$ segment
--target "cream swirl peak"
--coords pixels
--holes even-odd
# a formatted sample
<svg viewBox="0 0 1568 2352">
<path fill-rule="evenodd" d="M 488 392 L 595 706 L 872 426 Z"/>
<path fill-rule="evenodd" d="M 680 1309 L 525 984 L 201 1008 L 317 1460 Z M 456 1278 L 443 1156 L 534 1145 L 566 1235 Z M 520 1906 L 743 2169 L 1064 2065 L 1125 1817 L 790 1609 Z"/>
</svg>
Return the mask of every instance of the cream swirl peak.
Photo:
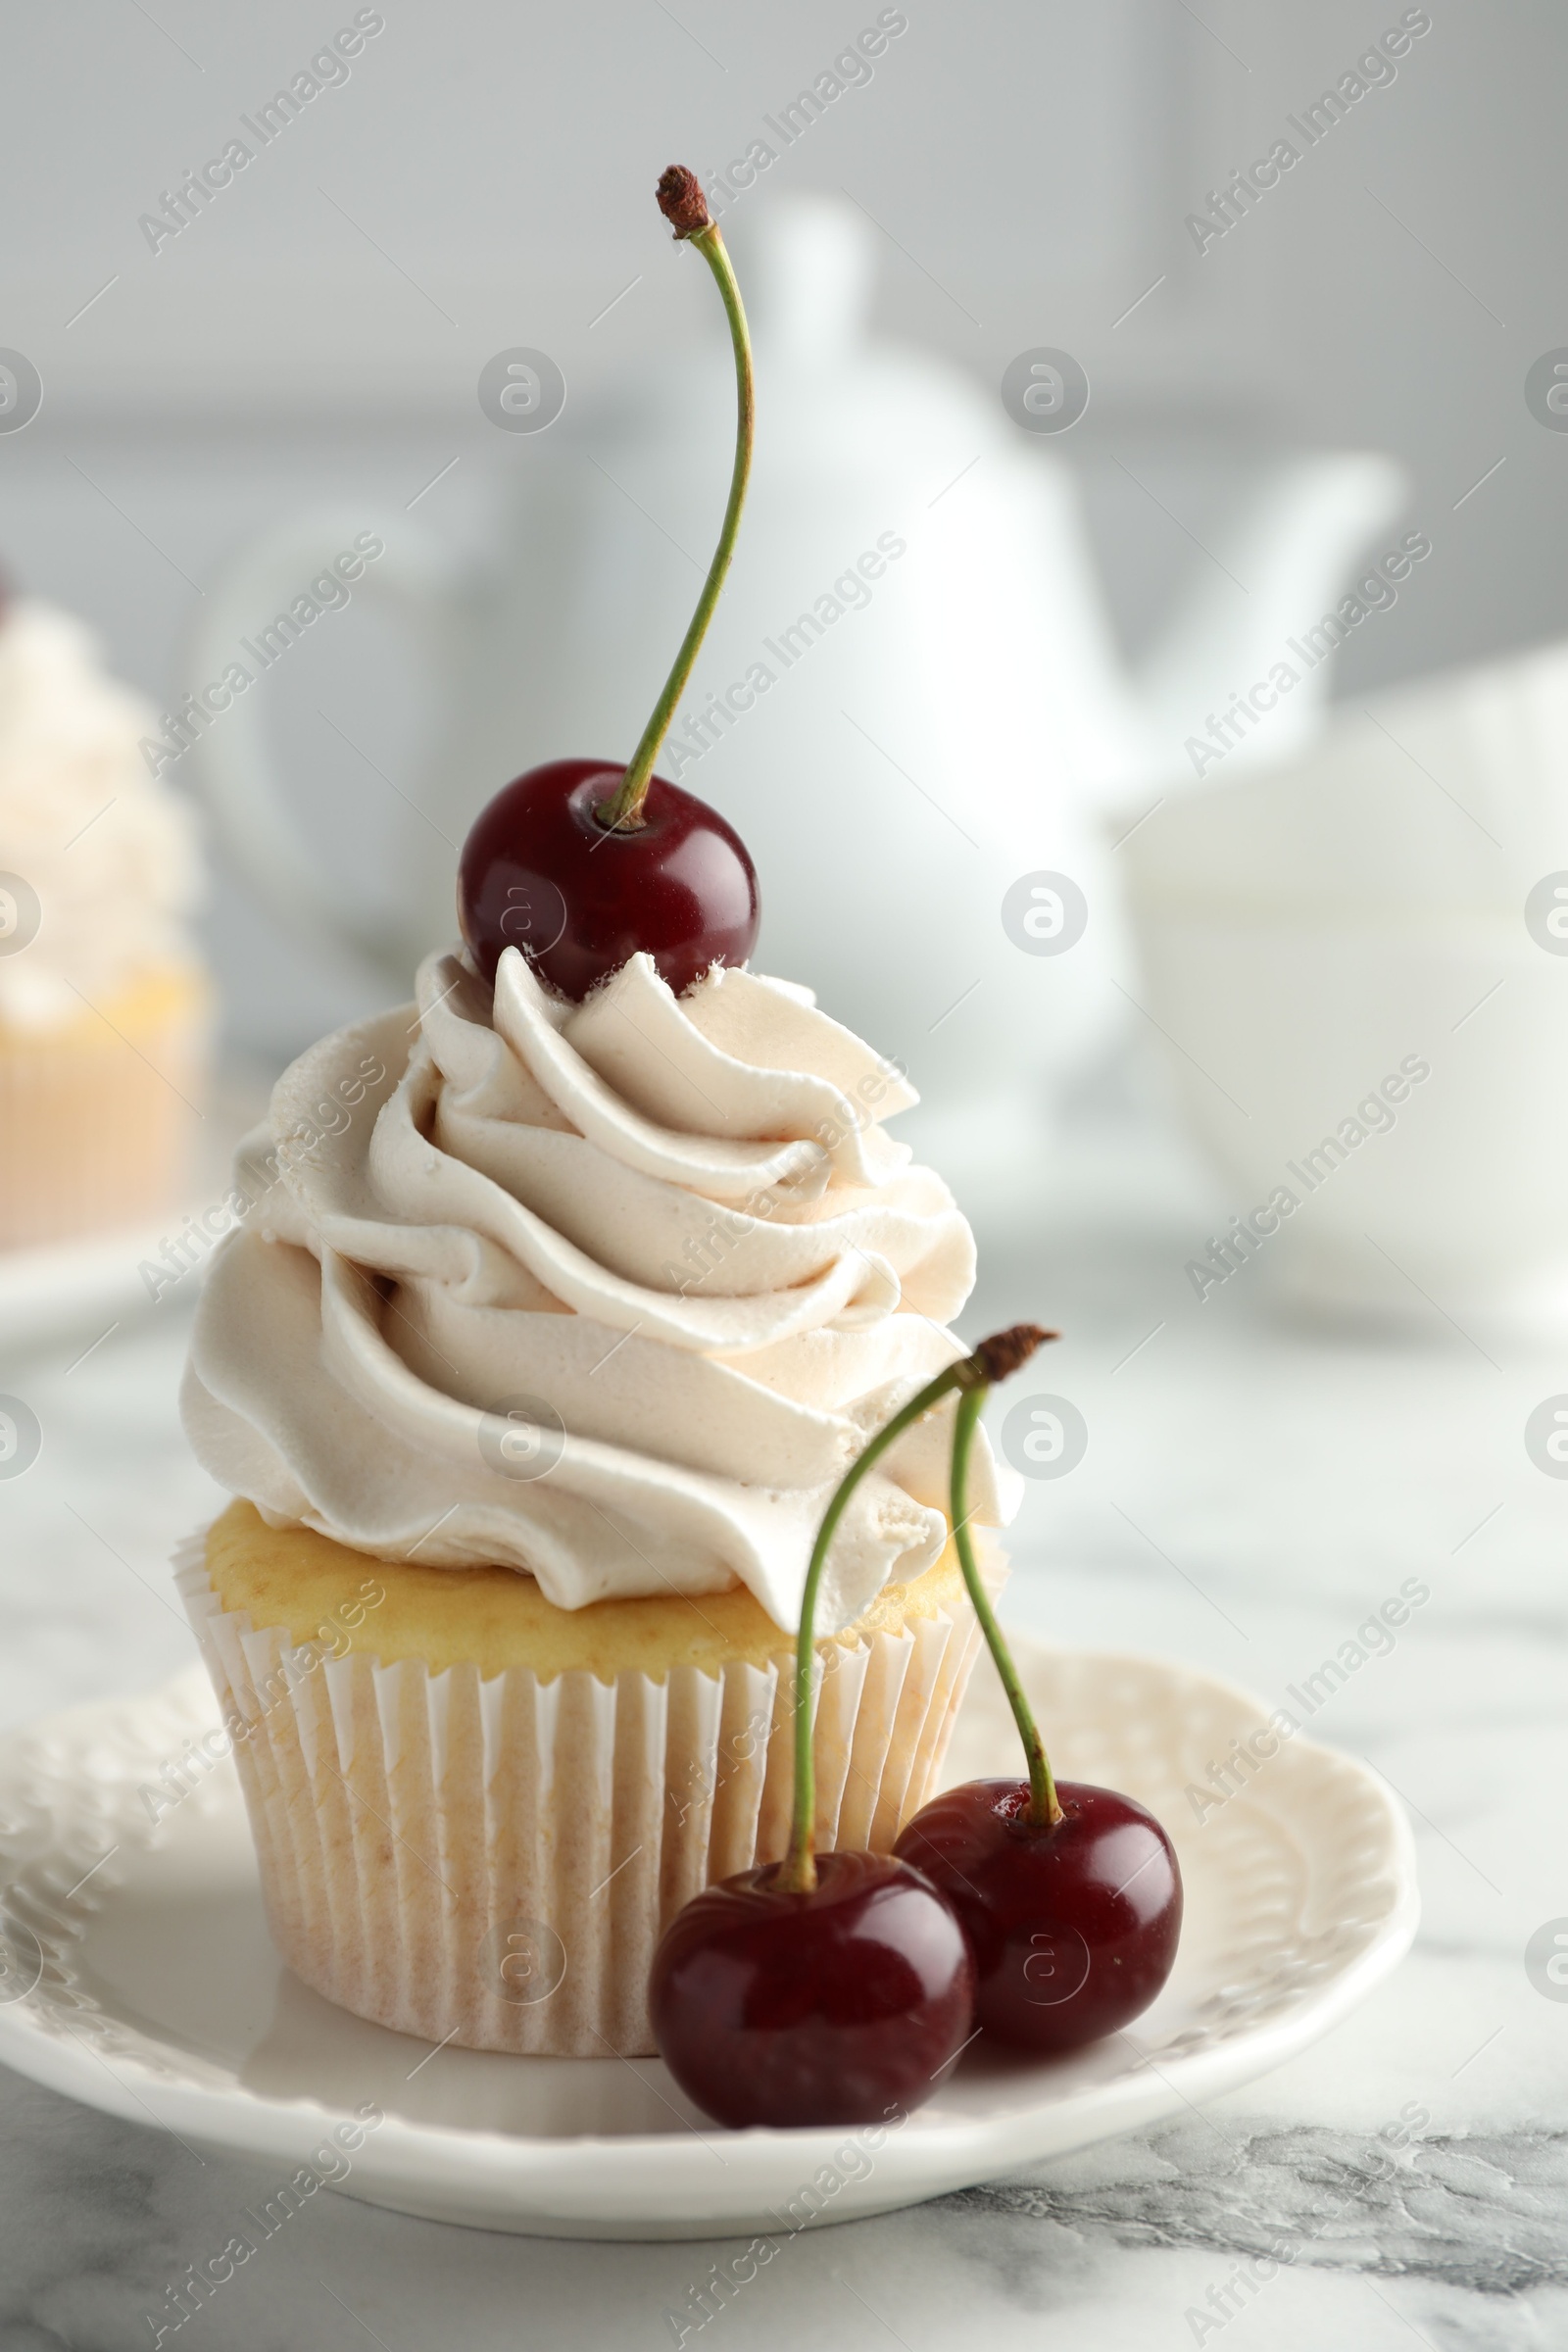
<svg viewBox="0 0 1568 2352">
<path fill-rule="evenodd" d="M 277 1082 L 269 1124 L 242 1148 L 253 1217 L 217 1254 L 199 1313 L 183 1402 L 191 1439 L 208 1469 L 275 1523 L 304 1524 L 379 1558 L 458 1567 L 492 1561 L 531 1572 L 556 1604 L 747 1586 L 781 1629 L 794 1631 L 812 1539 L 831 1491 L 871 1431 L 964 1348 L 945 1327 L 973 1285 L 974 1241 L 947 1187 L 880 1124 L 918 1099 L 900 1074 L 789 984 L 718 965 L 677 1000 L 642 954 L 578 1006 L 547 995 L 515 948 L 501 956 L 494 994 L 453 956 L 421 966 L 417 1004 L 328 1037 Z M 819 1610 L 824 1633 L 851 1621 L 890 1578 L 919 1574 L 946 1541 L 947 1410 L 910 1430 L 859 1489 L 837 1541 Z M 979 1520 L 1000 1522 L 999 1473 L 985 1454 L 973 1484 Z"/>
</svg>

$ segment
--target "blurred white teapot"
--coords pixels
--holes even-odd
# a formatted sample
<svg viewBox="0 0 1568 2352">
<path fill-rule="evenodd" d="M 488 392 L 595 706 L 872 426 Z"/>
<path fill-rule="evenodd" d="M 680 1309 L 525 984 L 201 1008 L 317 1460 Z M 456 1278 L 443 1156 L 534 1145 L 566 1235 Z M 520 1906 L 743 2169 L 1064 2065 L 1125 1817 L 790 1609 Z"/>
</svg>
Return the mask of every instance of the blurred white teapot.
<svg viewBox="0 0 1568 2352">
<path fill-rule="evenodd" d="M 1184 765 L 1181 745 L 1200 714 L 1267 668 L 1285 636 L 1331 604 L 1356 549 L 1393 512 L 1400 477 L 1385 460 L 1350 454 L 1281 466 L 1217 553 L 1250 591 L 1200 587 L 1136 679 L 1121 664 L 1087 544 L 1072 473 L 963 373 L 923 354 L 866 337 L 874 244 L 863 218 L 833 200 L 799 198 L 759 212 L 739 260 L 756 319 L 760 396 L 755 474 L 734 571 L 659 770 L 718 804 L 747 839 L 763 884 L 760 966 L 813 985 L 833 1014 L 905 1060 L 929 1100 L 956 1106 L 1001 1089 L 1025 1097 L 1083 1058 L 1121 1004 L 1105 977 L 1122 956 L 1096 812 L 1107 798 Z M 449 714 L 434 755 L 408 792 L 454 842 L 502 783 L 540 760 L 573 753 L 626 759 L 657 694 L 707 567 L 727 480 L 734 393 L 716 328 L 712 349 L 642 372 L 624 399 L 595 408 L 577 402 L 517 468 L 498 561 L 481 575 L 453 577 L 451 563 L 402 516 L 359 589 L 406 602 L 427 626 Z M 402 934 L 361 935 L 278 793 L 258 703 L 246 695 L 199 746 L 200 776 L 219 825 L 264 897 L 288 920 L 331 931 L 373 956 L 405 989 L 417 956 L 453 933 L 453 874 L 439 858 L 409 878 Z M 364 525 L 363 512 L 308 514 L 245 554 L 209 597 L 193 661 L 199 676 L 220 676 L 239 641 Z M 1280 710 L 1275 751 L 1311 729 L 1326 667 Z"/>
</svg>

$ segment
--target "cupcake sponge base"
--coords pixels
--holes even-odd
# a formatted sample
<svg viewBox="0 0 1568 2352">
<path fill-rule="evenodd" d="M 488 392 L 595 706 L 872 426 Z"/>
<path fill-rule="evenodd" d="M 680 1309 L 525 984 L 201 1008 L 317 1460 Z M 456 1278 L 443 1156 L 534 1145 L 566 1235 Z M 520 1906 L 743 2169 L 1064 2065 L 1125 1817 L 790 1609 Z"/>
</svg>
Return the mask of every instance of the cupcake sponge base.
<svg viewBox="0 0 1568 2352">
<path fill-rule="evenodd" d="M 35 1030 L 0 1020 L 0 1249 L 36 1248 L 87 1233 L 132 1227 L 168 1212 L 178 1199 L 198 1122 L 192 1100 L 202 1092 L 209 1019 L 207 985 L 195 970 L 152 973 L 110 998 L 104 1011 L 84 1004 L 73 1018 Z"/>
<path fill-rule="evenodd" d="M 792 1644 L 760 1612 L 697 1637 L 685 1604 L 628 1601 L 559 1612 L 513 1571 L 426 1571 L 462 1620 L 464 1577 L 506 1580 L 479 1602 L 505 1628 L 473 1642 L 478 1655 L 426 1657 L 410 1649 L 423 1607 L 409 1567 L 380 1565 L 308 1531 L 268 1529 L 248 1504 L 236 1504 L 175 1560 L 178 1582 L 233 1738 L 274 1941 L 304 1982 L 355 2013 L 411 2035 L 505 2052 L 580 2056 L 652 2054 L 644 1989 L 662 1929 L 703 1886 L 784 1853 L 792 1796 Z M 816 1845 L 887 1848 L 932 1788 L 979 1639 L 951 1550 L 911 1586 L 888 1588 L 866 1618 L 819 1644 L 815 1692 Z M 662 1634 L 638 1611 L 675 1609 Z"/>
</svg>

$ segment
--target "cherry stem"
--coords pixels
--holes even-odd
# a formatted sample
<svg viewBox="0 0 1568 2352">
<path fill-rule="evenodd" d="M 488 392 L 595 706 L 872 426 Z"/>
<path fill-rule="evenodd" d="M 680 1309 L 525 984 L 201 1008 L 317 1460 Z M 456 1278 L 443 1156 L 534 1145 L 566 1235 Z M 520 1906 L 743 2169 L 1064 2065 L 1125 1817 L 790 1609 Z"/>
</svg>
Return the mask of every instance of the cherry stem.
<svg viewBox="0 0 1568 2352">
<path fill-rule="evenodd" d="M 976 1562 L 969 1530 L 966 1496 L 969 1452 L 975 1428 L 987 1398 L 988 1384 L 967 1387 L 957 1402 L 953 1443 L 950 1504 L 958 1558 L 969 1596 L 1022 1739 L 1028 1767 L 1031 1794 L 1027 1818 L 1031 1828 L 1052 1829 L 1063 1816 L 1046 1750 L 1006 1642 L 995 1616 Z"/>
<path fill-rule="evenodd" d="M 818 1587 L 836 1530 L 857 1486 L 897 1438 L 960 1384 L 961 1363 L 950 1367 L 922 1388 L 869 1442 L 842 1479 L 824 1514 L 811 1554 L 803 1596 L 795 1674 L 795 1787 L 791 1844 L 776 1884 L 787 1890 L 808 1891 L 817 1884 L 813 1843 L 814 1808 L 814 1766 L 811 1699 L 814 1664 L 813 1623 Z"/>
<path fill-rule="evenodd" d="M 608 830 L 635 830 L 639 825 L 655 763 L 710 621 L 731 562 L 752 463 L 755 421 L 755 393 L 750 334 L 738 284 L 717 224 L 710 222 L 684 238 L 702 252 L 717 283 L 729 323 L 737 381 L 736 449 L 728 500 L 714 555 L 700 599 L 662 691 L 613 797 L 595 811 L 600 824 Z"/>
<path fill-rule="evenodd" d="M 803 1593 L 795 1671 L 795 1762 L 791 1842 L 775 1885 L 784 1891 L 809 1892 L 815 1886 L 813 1720 L 811 1703 L 815 1661 L 813 1632 L 817 1592 L 835 1534 L 856 1488 L 896 1440 L 954 1390 L 960 1391 L 960 1419 L 971 1395 L 983 1398 L 987 1385 L 1016 1369 L 1043 1342 L 1056 1336 L 1034 1326 L 1017 1326 L 982 1342 L 973 1353 L 947 1367 L 917 1392 L 869 1441 L 844 1476 L 828 1503 L 813 1545 Z M 1054 1791 L 1038 1736 L 973 1562 L 959 1491 L 966 1482 L 968 1438 L 965 1434 L 961 1471 L 955 1439 L 954 1522 L 965 1583 L 1010 1696 L 1032 1756 L 1039 1753 L 1048 1807 L 1055 1805 Z M 1059 1807 L 1042 1816 L 1043 1821 L 1059 1818 Z"/>
</svg>

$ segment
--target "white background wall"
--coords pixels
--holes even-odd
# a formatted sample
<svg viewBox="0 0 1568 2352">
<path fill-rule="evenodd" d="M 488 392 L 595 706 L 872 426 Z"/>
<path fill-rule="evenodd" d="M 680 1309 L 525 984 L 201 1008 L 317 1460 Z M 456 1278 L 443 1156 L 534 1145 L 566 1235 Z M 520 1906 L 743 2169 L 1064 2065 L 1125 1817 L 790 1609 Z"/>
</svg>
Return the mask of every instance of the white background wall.
<svg viewBox="0 0 1568 2352">
<path fill-rule="evenodd" d="M 650 184 L 672 157 L 717 168 L 878 12 L 824 0 L 775 9 L 716 0 L 606 0 L 590 9 L 386 0 L 384 31 L 207 213 L 154 257 L 136 220 L 355 14 L 321 0 L 238 10 L 188 0 L 85 0 L 10 17 L 1 111 L 8 231 L 1 341 L 29 355 L 45 378 L 45 408 L 26 432 L 0 436 L 0 559 L 14 580 L 80 610 L 104 632 L 115 663 L 163 701 L 191 685 L 181 650 L 214 565 L 259 528 L 329 493 L 395 511 L 455 455 L 462 462 L 417 511 L 453 547 L 483 547 L 506 473 L 551 446 L 496 435 L 476 409 L 477 370 L 500 346 L 534 343 L 557 355 L 578 398 L 633 383 L 712 319 L 703 273 L 666 271 Z M 1016 350 L 1045 341 L 1077 352 L 1096 385 L 1092 411 L 1063 452 L 1082 474 L 1120 625 L 1137 644 L 1258 465 L 1290 445 L 1385 447 L 1410 468 L 1410 515 L 1435 546 L 1412 590 L 1350 643 L 1341 692 L 1537 640 L 1563 627 L 1566 437 L 1542 430 L 1522 400 L 1528 364 L 1568 337 L 1561 247 L 1566 21 L 1546 0 L 1439 0 L 1393 85 L 1373 91 L 1235 231 L 1200 256 L 1182 223 L 1230 167 L 1255 156 L 1402 11 L 1320 0 L 1310 10 L 1260 0 L 1099 0 L 1092 10 L 1049 0 L 908 0 L 908 28 L 735 211 L 735 242 L 769 185 L 848 190 L 883 226 L 879 323 L 944 351 L 991 389 Z M 353 764 L 315 713 L 329 694 L 395 777 L 408 770 L 427 699 L 385 628 L 351 611 L 277 682 L 279 739 L 340 886 L 371 905 L 386 854 L 387 788 Z M 379 989 L 340 957 L 286 938 L 220 875 L 210 928 L 237 1037 L 278 1054 Z M 638 272 L 643 282 L 596 326 L 602 307 Z"/>
</svg>

